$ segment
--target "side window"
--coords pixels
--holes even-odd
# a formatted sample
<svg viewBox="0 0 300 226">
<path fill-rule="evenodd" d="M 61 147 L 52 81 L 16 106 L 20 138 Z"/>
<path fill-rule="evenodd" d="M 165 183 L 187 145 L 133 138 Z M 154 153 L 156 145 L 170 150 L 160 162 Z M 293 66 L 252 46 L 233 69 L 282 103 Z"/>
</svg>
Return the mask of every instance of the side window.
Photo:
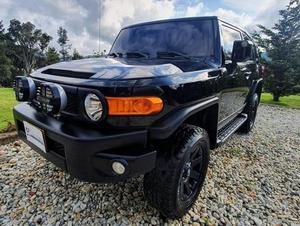
<svg viewBox="0 0 300 226">
<path fill-rule="evenodd" d="M 248 47 L 247 50 L 246 55 L 251 56 L 249 59 L 250 60 L 255 60 L 257 57 L 257 55 L 255 46 L 254 46 L 252 41 L 247 34 L 243 32 L 243 34 L 242 32 L 243 40 L 247 41 L 253 44 L 251 44 L 249 49 Z"/>
<path fill-rule="evenodd" d="M 222 33 L 223 45 L 223 49 L 225 56 L 225 60 L 231 60 L 233 47 L 234 41 L 239 40 L 241 40 L 241 35 L 239 31 L 235 30 L 224 25 L 222 25 Z"/>
<path fill-rule="evenodd" d="M 248 35 L 247 36 L 244 32 L 242 33 L 243 39 L 243 40 L 250 41 L 250 39 Z"/>
</svg>

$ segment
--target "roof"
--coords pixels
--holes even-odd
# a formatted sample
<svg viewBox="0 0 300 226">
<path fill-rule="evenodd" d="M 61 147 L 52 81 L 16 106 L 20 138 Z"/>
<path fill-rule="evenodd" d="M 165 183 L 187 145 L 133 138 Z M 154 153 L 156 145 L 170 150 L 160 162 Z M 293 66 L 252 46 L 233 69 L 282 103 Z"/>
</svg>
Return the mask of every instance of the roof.
<svg viewBox="0 0 300 226">
<path fill-rule="evenodd" d="M 127 26 L 121 29 L 124 29 L 132 27 L 147 25 L 154 24 L 170 22 L 186 21 L 193 20 L 216 20 L 219 18 L 216 16 L 204 16 L 202 17 L 190 17 L 180 18 L 166 19 L 162 20 L 158 20 L 147 22 L 140 23 Z"/>
<path fill-rule="evenodd" d="M 242 28 L 238 26 L 232 24 L 221 19 L 216 16 L 203 16 L 199 17 L 192 17 L 176 18 L 170 19 L 158 20 L 146 22 L 140 23 L 135 24 L 127 26 L 123 28 L 121 29 L 123 29 L 140 26 L 147 25 L 163 23 L 170 22 L 186 21 L 193 20 L 218 20 L 225 24 L 226 24 L 239 30 L 243 31 L 250 37 L 248 33 Z"/>
</svg>

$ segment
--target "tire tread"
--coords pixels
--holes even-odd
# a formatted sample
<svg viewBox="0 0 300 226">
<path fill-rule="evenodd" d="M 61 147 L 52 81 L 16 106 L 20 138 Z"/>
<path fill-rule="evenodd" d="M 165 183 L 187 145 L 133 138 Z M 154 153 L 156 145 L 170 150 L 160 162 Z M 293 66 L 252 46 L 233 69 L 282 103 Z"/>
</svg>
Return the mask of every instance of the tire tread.
<svg viewBox="0 0 300 226">
<path fill-rule="evenodd" d="M 162 145 L 164 149 L 167 144 L 173 143 L 171 151 L 167 152 L 162 150 L 160 155 L 158 159 L 158 164 L 154 170 L 145 175 L 144 180 L 144 190 L 145 196 L 152 206 L 160 210 L 163 215 L 170 218 L 175 218 L 184 215 L 193 204 L 189 205 L 188 209 L 183 210 L 177 207 L 176 202 L 174 198 L 174 194 L 176 195 L 177 191 L 177 187 L 176 182 L 177 182 L 180 170 L 178 167 L 183 158 L 184 158 L 185 150 L 189 144 L 200 137 L 206 137 L 208 140 L 208 133 L 203 129 L 195 126 L 183 124 L 170 140 L 163 145 Z"/>
</svg>

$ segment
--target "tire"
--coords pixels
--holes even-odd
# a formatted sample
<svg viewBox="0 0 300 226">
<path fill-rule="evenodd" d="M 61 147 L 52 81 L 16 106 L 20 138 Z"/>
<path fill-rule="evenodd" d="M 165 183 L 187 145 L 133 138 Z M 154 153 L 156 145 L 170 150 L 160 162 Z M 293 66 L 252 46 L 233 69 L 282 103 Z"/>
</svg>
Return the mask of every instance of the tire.
<svg viewBox="0 0 300 226">
<path fill-rule="evenodd" d="M 158 158 L 156 168 L 144 176 L 144 193 L 146 198 L 151 205 L 160 211 L 162 215 L 168 218 L 179 218 L 188 212 L 196 200 L 205 180 L 209 161 L 209 138 L 207 132 L 203 129 L 195 126 L 187 125 L 183 125 L 167 143 L 171 145 L 162 145 Z"/>
<path fill-rule="evenodd" d="M 249 133 L 252 129 L 254 126 L 257 112 L 258 104 L 259 104 L 258 97 L 257 93 L 255 93 L 251 98 L 249 102 L 249 104 L 247 104 L 245 108 L 244 113 L 246 113 L 248 117 L 247 119 L 241 127 L 240 130 L 243 133 Z"/>
</svg>

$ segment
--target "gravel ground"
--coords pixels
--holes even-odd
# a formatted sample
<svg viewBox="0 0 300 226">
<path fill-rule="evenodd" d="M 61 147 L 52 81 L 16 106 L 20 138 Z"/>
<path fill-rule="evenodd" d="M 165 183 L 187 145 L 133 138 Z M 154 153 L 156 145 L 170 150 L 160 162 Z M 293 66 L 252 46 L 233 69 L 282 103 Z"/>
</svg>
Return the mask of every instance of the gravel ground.
<svg viewBox="0 0 300 226">
<path fill-rule="evenodd" d="M 163 220 L 157 211 L 149 206 L 143 197 L 142 184 L 142 177 L 129 180 L 125 183 L 102 185 L 84 183 L 72 178 L 53 165 L 47 162 L 23 143 L 18 141 L 0 148 L 0 225 L 98 225 L 130 225 L 134 224 L 153 225 L 164 224 L 169 225 L 182 225 L 186 224 L 199 225 L 231 224 L 236 225 L 300 225 L 300 111 L 296 110 L 263 105 L 259 109 L 257 122 L 253 132 L 249 135 L 236 135 L 220 148 L 212 152 L 210 167 L 205 185 L 195 205 L 182 220 Z"/>
</svg>

